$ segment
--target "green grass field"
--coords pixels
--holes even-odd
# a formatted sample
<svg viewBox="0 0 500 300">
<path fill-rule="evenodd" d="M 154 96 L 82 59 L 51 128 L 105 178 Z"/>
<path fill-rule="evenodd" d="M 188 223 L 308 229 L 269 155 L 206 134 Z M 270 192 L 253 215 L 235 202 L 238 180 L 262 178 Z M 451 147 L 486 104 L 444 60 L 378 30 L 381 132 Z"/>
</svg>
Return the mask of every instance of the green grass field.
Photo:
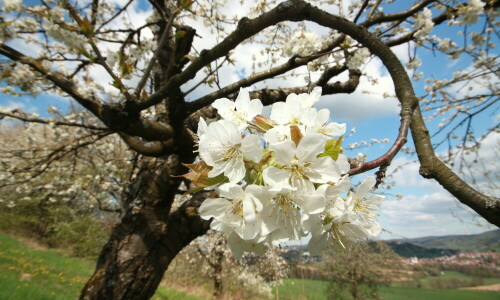
<svg viewBox="0 0 500 300">
<path fill-rule="evenodd" d="M 382 289 L 380 294 L 383 299 L 390 300 L 419 300 L 423 299 L 428 300 L 500 300 L 500 293 L 490 292 L 451 290 L 434 290 L 411 288 L 390 287 Z M 326 295 L 327 285 L 325 281 L 301 279 L 286 279 L 278 289 L 278 293 L 281 299 L 286 299 L 323 300 L 328 299 Z"/>
<path fill-rule="evenodd" d="M 35 250 L 20 242 L 5 235 L 0 234 L 0 299 L 19 300 L 53 300 L 76 299 L 82 287 L 93 271 L 94 263 L 83 259 L 67 257 L 50 250 Z M 395 287 L 383 289 L 381 294 L 384 299 L 391 300 L 411 300 L 416 299 L 435 300 L 495 300 L 500 299 L 500 293 L 472 291 L 450 290 L 437 290 Z M 278 289 L 279 299 L 301 299 L 314 300 L 327 299 L 326 294 L 327 283 L 323 281 L 313 280 L 287 279 Z M 160 287 L 152 299 L 174 299 L 199 300 L 203 299 L 170 289 Z M 454 272 L 450 272 L 438 278 L 465 278 L 462 274 Z M 430 281 L 434 278 L 427 278 L 423 282 Z M 495 283 L 488 279 L 486 284 Z"/>
<path fill-rule="evenodd" d="M 53 251 L 45 250 L 34 250 L 22 243 L 5 235 L 0 234 L 0 299 L 17 300 L 53 300 L 74 299 L 78 298 L 79 293 L 84 284 L 93 272 L 94 262 L 76 258 L 65 257 Z M 173 290 L 160 287 L 152 299 L 178 299 L 195 300 L 203 298 L 195 297 Z"/>
</svg>

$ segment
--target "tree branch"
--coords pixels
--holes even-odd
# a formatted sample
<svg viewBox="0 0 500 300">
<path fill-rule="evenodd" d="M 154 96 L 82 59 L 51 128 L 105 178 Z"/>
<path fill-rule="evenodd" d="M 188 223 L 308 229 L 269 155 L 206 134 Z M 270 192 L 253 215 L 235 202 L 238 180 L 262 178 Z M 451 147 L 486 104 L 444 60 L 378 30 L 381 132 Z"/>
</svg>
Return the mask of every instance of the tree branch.
<svg viewBox="0 0 500 300">
<path fill-rule="evenodd" d="M 407 10 L 399 13 L 390 14 L 384 15 L 385 14 L 379 15 L 374 16 L 376 17 L 371 18 L 360 24 L 361 26 L 368 27 L 372 26 L 372 25 L 384 22 L 388 22 L 395 21 L 406 18 L 411 16 L 417 12 L 424 7 L 434 2 L 439 2 L 436 0 L 424 0 L 417 3 Z"/>
<path fill-rule="evenodd" d="M 45 77 L 87 109 L 99 117 L 102 105 L 98 100 L 85 98 L 78 92 L 75 83 L 67 79 L 60 73 L 50 70 L 45 69 L 40 62 L 23 54 L 12 48 L 4 44 L 0 44 L 0 54 L 5 56 L 15 61 L 28 65 L 36 71 L 40 73 Z"/>
<path fill-rule="evenodd" d="M 66 79 L 61 73 L 51 70 L 46 70 L 39 61 L 29 57 L 4 44 L 0 44 L 0 53 L 14 61 L 25 64 L 29 66 L 42 75 L 84 107 L 91 112 L 113 131 L 121 131 L 131 135 L 138 136 L 148 140 L 166 141 L 173 136 L 173 129 L 170 125 L 157 122 L 149 119 L 131 116 L 122 108 L 120 104 L 104 104 L 95 98 L 89 99 L 83 96 L 77 91 L 77 87 L 73 81 Z"/>
<path fill-rule="evenodd" d="M 134 92 L 135 96 L 138 98 L 140 97 L 140 93 L 144 87 L 155 64 L 157 59 L 158 59 L 159 53 L 163 47 L 166 41 L 171 27 L 174 19 L 177 15 L 177 13 L 173 12 L 169 19 L 167 25 L 166 25 L 158 43 L 157 48 L 153 56 L 150 60 L 149 63 Z"/>
<path fill-rule="evenodd" d="M 118 132 L 123 141 L 133 150 L 143 155 L 151 157 L 159 157 L 164 156 L 169 153 L 173 149 L 172 145 L 173 139 L 166 142 L 154 141 L 144 141 L 139 138 L 132 136 L 122 132 Z"/>
<path fill-rule="evenodd" d="M 449 168 L 436 156 L 431 141 L 429 133 L 422 118 L 422 114 L 418 106 L 412 115 L 411 130 L 420 163 L 420 174 L 425 178 L 433 178 L 461 202 L 470 207 L 488 221 L 496 226 L 500 226 L 500 199 L 493 196 L 487 196 L 477 191 L 465 182 Z"/>
<path fill-rule="evenodd" d="M 0 111 L 0 119 L 7 117 L 13 118 L 25 122 L 30 123 L 51 124 L 65 126 L 77 127 L 95 130 L 105 131 L 110 130 L 106 127 L 87 124 L 78 123 L 63 121 L 50 120 L 39 118 L 28 117 L 27 115 L 20 111 L 16 109 L 10 113 L 4 111 Z"/>
<path fill-rule="evenodd" d="M 305 7 L 310 4 L 301 1 L 288 1 L 280 4 L 269 12 L 265 13 L 254 19 L 243 18 L 240 20 L 236 29 L 220 43 L 211 49 L 201 51 L 199 57 L 192 61 L 190 65 L 182 72 L 174 76 L 164 85 L 160 88 L 158 92 L 145 99 L 138 102 L 136 109 L 140 110 L 149 107 L 158 103 L 167 95 L 172 88 L 177 87 L 194 78 L 198 72 L 206 65 L 221 57 L 225 56 L 233 49 L 242 42 L 266 28 L 286 20 L 297 21 L 301 20 L 302 12 Z"/>
</svg>

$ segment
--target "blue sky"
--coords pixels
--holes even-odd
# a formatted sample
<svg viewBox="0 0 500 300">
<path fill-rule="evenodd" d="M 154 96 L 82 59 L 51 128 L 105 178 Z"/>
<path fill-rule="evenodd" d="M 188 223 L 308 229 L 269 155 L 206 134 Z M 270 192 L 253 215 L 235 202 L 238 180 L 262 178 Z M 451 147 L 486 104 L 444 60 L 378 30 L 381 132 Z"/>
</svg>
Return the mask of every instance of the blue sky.
<svg viewBox="0 0 500 300">
<path fill-rule="evenodd" d="M 435 182 L 421 178 L 418 174 L 418 164 L 414 163 L 415 157 L 401 153 L 396 158 L 392 165 L 408 164 L 401 172 L 395 173 L 391 180 L 396 181 L 396 186 L 388 192 L 388 198 L 382 208 L 380 220 L 383 227 L 388 231 L 382 235 L 383 238 L 402 237 L 410 237 L 451 234 L 470 234 L 493 229 L 468 209 L 462 206 L 450 195 Z M 355 156 L 360 152 L 365 153 L 370 161 L 382 154 L 390 147 L 390 143 L 380 144 L 365 148 L 349 150 L 347 144 L 355 142 L 368 141 L 373 138 L 380 139 L 388 138 L 391 142 L 395 140 L 399 123 L 397 101 L 393 99 L 382 99 L 379 88 L 372 88 L 369 94 L 358 92 L 352 95 L 342 95 L 323 97 L 318 108 L 329 108 L 332 113 L 332 120 L 338 122 L 346 122 L 349 130 L 355 127 L 357 132 L 346 140 L 346 155 Z M 47 117 L 46 107 L 50 105 L 55 106 L 64 112 L 72 105 L 79 106 L 60 96 L 43 94 L 33 99 L 27 96 L 16 98 L 9 96 L 0 95 L 0 107 L 14 108 L 18 107 L 28 112 L 34 112 Z M 424 78 L 439 78 L 448 77 L 454 70 L 467 68 L 470 64 L 470 59 L 463 57 L 457 61 L 452 61 L 440 54 L 435 55 L 431 51 L 419 50 L 416 55 L 424 62 L 421 69 L 425 74 Z M 494 108 L 475 120 L 473 126 L 479 135 L 498 122 L 498 112 Z M 383 80 L 380 89 L 387 89 L 388 83 L 387 73 L 376 60 L 365 69 L 372 74 L 376 74 Z M 247 64 L 223 71 L 231 78 L 238 78 L 251 72 Z M 437 29 L 431 34 L 444 34 L 458 40 L 462 39 L 453 28 L 442 25 L 443 29 Z M 415 84 L 417 95 L 425 95 L 423 78 Z M 434 133 L 440 120 L 436 119 L 428 123 L 429 130 Z M 148 9 L 142 2 L 131 9 L 140 12 Z M 397 50 L 400 59 L 405 60 L 406 48 L 402 47 Z M 494 146 L 499 144 L 497 135 L 487 142 Z M 403 199 L 396 199 L 395 194 L 404 195 Z M 236 50 L 252 52 L 250 48 Z M 411 137 L 407 145 L 413 147 Z M 444 151 L 445 147 L 439 147 L 437 151 Z M 494 40 L 496 44 L 498 47 L 498 40 Z"/>
</svg>

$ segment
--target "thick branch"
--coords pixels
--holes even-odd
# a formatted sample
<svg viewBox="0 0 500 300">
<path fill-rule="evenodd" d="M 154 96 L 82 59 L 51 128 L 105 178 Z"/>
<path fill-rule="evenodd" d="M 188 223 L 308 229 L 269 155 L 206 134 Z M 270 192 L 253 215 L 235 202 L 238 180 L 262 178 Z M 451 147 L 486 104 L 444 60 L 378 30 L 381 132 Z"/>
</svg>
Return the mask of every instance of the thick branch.
<svg viewBox="0 0 500 300">
<path fill-rule="evenodd" d="M 402 106 L 401 115 L 401 124 L 398 137 L 388 153 L 375 161 L 366 163 L 375 167 L 379 166 L 383 167 L 387 166 L 387 161 L 390 161 L 403 145 L 406 138 L 410 119 L 412 133 L 421 165 L 420 173 L 427 178 L 434 178 L 446 189 L 462 202 L 472 208 L 493 224 L 500 226 L 500 201 L 493 197 L 485 196 L 468 185 L 443 163 L 437 157 L 432 146 L 429 135 L 424 123 L 417 99 L 414 93 L 412 85 L 404 69 L 399 61 L 389 48 L 377 38 L 371 35 L 365 28 L 359 27 L 345 20 L 328 14 L 316 8 L 312 8 L 308 19 L 322 25 L 336 29 L 350 36 L 369 49 L 374 54 L 378 56 L 387 68 L 395 85 L 396 94 Z"/>
<path fill-rule="evenodd" d="M 12 48 L 4 44 L 0 44 L 0 54 L 5 56 L 15 61 L 25 64 L 29 66 L 41 74 L 87 109 L 99 117 L 102 106 L 100 102 L 94 99 L 88 99 L 82 96 L 77 90 L 75 83 L 67 79 L 60 73 L 45 69 L 40 62 L 23 54 Z"/>
<path fill-rule="evenodd" d="M 188 244 L 195 238 L 204 234 L 208 231 L 211 222 L 200 218 L 198 213 L 198 209 L 205 199 L 218 196 L 214 191 L 204 191 L 194 194 L 192 198 L 184 203 L 174 212 L 169 215 L 167 223 L 167 232 L 161 241 L 163 246 L 174 254 L 178 253 L 182 248 Z M 172 245 L 179 245 L 182 247 L 172 249 Z"/>
<path fill-rule="evenodd" d="M 322 95 L 328 95 L 344 93 L 348 94 L 354 92 L 359 84 L 359 80 L 362 73 L 358 70 L 349 70 L 349 79 L 344 82 L 337 81 L 333 83 L 330 83 L 321 85 L 319 81 L 313 84 L 311 87 L 307 86 L 292 88 L 268 89 L 264 89 L 256 91 L 250 92 L 251 98 L 257 98 L 261 100 L 264 105 L 269 105 L 278 102 L 285 101 L 288 95 L 293 93 L 297 94 L 310 92 L 310 89 L 316 86 L 322 86 Z"/>
<path fill-rule="evenodd" d="M 301 57 L 296 56 L 292 57 L 285 63 L 279 66 L 254 74 L 246 78 L 242 79 L 219 90 L 188 103 L 188 109 L 190 113 L 195 111 L 210 104 L 215 100 L 229 95 L 238 91 L 240 88 L 249 86 L 255 83 L 268 79 L 276 77 L 298 67 L 303 66 L 327 53 L 339 45 L 344 41 L 345 37 L 343 34 L 342 36 L 335 39 L 331 42 L 329 46 L 309 56 Z M 332 74 L 328 79 L 335 75 Z"/>
<path fill-rule="evenodd" d="M 415 96 L 411 82 L 404 68 L 398 59 L 386 44 L 372 34 L 365 28 L 341 18 L 327 13 L 315 7 L 309 7 L 304 11 L 305 19 L 312 21 L 320 25 L 334 29 L 342 33 L 350 36 L 358 42 L 368 48 L 372 54 L 377 55 L 386 67 L 394 83 L 396 94 L 401 104 L 401 124 L 399 130 L 398 137 L 388 153 L 372 162 L 368 162 L 365 168 L 370 169 L 378 167 L 386 167 L 405 142 L 407 137 L 410 120 L 413 111 L 418 104 L 418 100 Z M 356 169 L 352 171 L 356 173 Z"/>
<path fill-rule="evenodd" d="M 12 48 L 4 44 L 0 44 L 0 54 L 6 56 L 12 60 L 29 66 L 53 83 L 53 84 L 66 93 L 76 101 L 91 112 L 105 124 L 110 130 L 126 132 L 128 134 L 138 136 L 148 140 L 165 141 L 172 137 L 173 133 L 172 127 L 149 119 L 131 116 L 127 114 L 121 106 L 117 104 L 105 104 L 94 98 L 91 99 L 84 97 L 78 92 L 76 84 L 72 81 L 67 79 L 60 73 L 52 70 L 46 70 L 40 62 L 23 54 Z"/>
<path fill-rule="evenodd" d="M 260 32 L 264 29 L 268 27 L 287 20 L 298 21 L 302 19 L 303 11 L 308 4 L 302 1 L 288 1 L 282 3 L 270 11 L 254 19 L 243 18 L 239 22 L 236 30 L 227 37 L 220 43 L 211 49 L 201 51 L 200 56 L 196 59 L 181 73 L 172 77 L 167 83 L 160 88 L 158 92 L 146 99 L 138 102 L 136 108 L 140 110 L 159 103 L 169 92 L 172 88 L 177 87 L 194 78 L 201 69 L 208 64 L 226 55 L 243 41 Z"/>
<path fill-rule="evenodd" d="M 477 191 L 465 182 L 449 168 L 436 156 L 431 141 L 429 133 L 422 118 L 422 114 L 418 106 L 412 115 L 411 131 L 420 163 L 421 163 L 420 174 L 425 178 L 432 178 L 439 182 L 443 187 L 464 204 L 470 207 L 488 221 L 493 224 L 500 226 L 500 199 L 492 196 L 485 195 Z"/>
<path fill-rule="evenodd" d="M 172 148 L 172 139 L 167 142 L 153 141 L 144 141 L 139 138 L 132 136 L 122 132 L 118 133 L 125 143 L 133 150 L 143 155 L 151 157 L 160 157 L 165 155 L 169 153 Z"/>
</svg>

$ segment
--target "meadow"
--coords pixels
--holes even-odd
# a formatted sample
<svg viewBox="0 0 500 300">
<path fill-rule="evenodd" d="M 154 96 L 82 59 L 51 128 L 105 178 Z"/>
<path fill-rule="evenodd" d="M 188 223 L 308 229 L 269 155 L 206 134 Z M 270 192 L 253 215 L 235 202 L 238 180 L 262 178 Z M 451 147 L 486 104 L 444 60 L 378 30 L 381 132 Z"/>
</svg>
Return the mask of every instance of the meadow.
<svg viewBox="0 0 500 300">
<path fill-rule="evenodd" d="M 54 251 L 41 249 L 36 246 L 23 243 L 0 233 L 0 299 L 19 300 L 57 300 L 76 299 L 83 286 L 92 273 L 95 263 L 84 259 L 68 257 Z M 174 290 L 160 287 L 152 299 L 156 300 L 171 299 L 179 299 L 194 300 L 203 299 Z"/>
<path fill-rule="evenodd" d="M 80 258 L 68 257 L 58 252 L 41 248 L 35 244 L 22 242 L 0 233 L 0 299 L 19 300 L 53 300 L 74 299 L 78 297 L 80 291 L 87 279 L 92 273 L 94 266 L 94 262 Z M 390 300 L 408 299 L 445 300 L 449 299 L 458 300 L 496 300 L 500 298 L 500 293 L 490 292 L 455 290 L 440 290 L 408 288 L 393 286 L 382 290 L 381 295 L 383 299 Z M 285 279 L 277 291 L 279 299 L 295 299 L 320 300 L 327 299 L 326 292 L 328 282 L 317 280 L 295 279 Z M 153 298 L 154 300 L 171 299 L 202 300 L 203 298 L 160 286 Z M 443 278 L 465 278 L 461 273 L 451 272 Z M 431 286 L 432 278 L 427 278 L 423 280 L 425 287 Z M 492 283 L 499 282 L 499 279 L 485 279 L 486 283 Z"/>
</svg>

